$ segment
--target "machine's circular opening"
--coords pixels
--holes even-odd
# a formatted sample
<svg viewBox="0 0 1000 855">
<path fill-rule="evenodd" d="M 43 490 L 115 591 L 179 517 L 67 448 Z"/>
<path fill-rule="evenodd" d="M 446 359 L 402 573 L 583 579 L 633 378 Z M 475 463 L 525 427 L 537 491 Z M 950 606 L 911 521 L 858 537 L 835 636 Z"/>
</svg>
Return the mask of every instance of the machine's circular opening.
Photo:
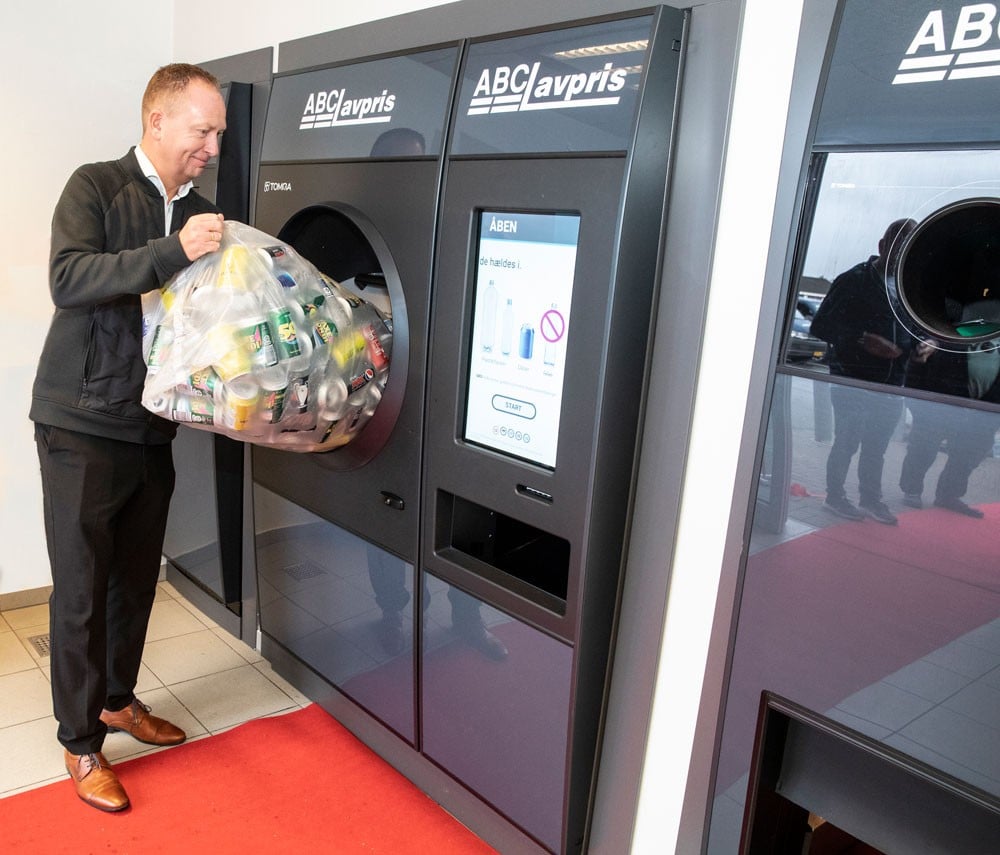
<svg viewBox="0 0 1000 855">
<path fill-rule="evenodd" d="M 1000 199 L 967 199 L 945 206 L 927 217 L 914 228 L 901 249 L 895 269 L 895 290 L 905 313 L 924 331 L 946 346 L 965 348 L 1000 338 Z"/>
<path fill-rule="evenodd" d="M 322 466 L 336 470 L 353 469 L 365 464 L 379 453 L 386 443 L 400 412 L 408 369 L 408 339 L 406 307 L 398 272 L 386 244 L 372 223 L 359 211 L 348 206 L 332 202 L 306 208 L 293 215 L 277 234 L 278 239 L 289 245 L 322 272 L 376 307 L 388 320 L 392 329 L 392 348 L 388 378 L 384 392 L 370 420 L 350 443 L 315 458 Z"/>
</svg>

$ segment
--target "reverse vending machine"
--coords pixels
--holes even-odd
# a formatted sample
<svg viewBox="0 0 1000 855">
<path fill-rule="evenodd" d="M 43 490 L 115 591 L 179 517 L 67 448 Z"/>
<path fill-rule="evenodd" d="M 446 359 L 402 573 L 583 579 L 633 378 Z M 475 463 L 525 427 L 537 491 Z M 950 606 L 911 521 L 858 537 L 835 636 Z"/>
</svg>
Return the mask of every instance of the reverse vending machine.
<svg viewBox="0 0 1000 855">
<path fill-rule="evenodd" d="M 324 273 L 384 308 L 393 336 L 389 377 L 371 421 L 347 446 L 319 455 L 253 448 L 254 524 L 263 652 L 276 668 L 464 822 L 513 851 L 581 852 L 585 847 L 613 647 L 663 231 L 684 14 L 659 7 L 276 75 L 268 108 L 254 225 L 292 246 Z"/>
<path fill-rule="evenodd" d="M 420 568 L 423 613 L 420 663 L 421 747 L 425 754 L 552 852 L 578 852 L 584 846 L 628 524 L 651 313 L 654 304 L 682 32 L 682 12 L 661 8 L 652 13 L 469 42 L 454 105 L 438 239 L 427 400 Z"/>
<path fill-rule="evenodd" d="M 460 48 L 449 46 L 275 76 L 268 106 L 254 226 L 288 244 L 323 273 L 380 309 L 392 334 L 388 379 L 370 421 L 345 446 L 326 453 L 298 454 L 258 447 L 253 448 L 254 506 L 261 631 L 274 658 L 288 653 L 412 744 L 416 738 L 412 614 L 417 556 L 420 467 L 432 255 L 445 129 Z M 325 295 L 321 282 L 294 284 L 308 297 L 306 310 L 323 315 Z M 316 342 L 315 347 L 342 347 L 333 324 L 331 341 Z M 307 387 L 300 393 L 322 398 L 328 390 Z"/>
</svg>

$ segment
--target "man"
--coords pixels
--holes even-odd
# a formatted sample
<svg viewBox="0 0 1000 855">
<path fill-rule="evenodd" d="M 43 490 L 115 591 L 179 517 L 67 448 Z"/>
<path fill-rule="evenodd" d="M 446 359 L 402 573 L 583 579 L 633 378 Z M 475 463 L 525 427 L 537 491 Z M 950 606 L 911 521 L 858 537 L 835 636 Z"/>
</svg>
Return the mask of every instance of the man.
<svg viewBox="0 0 1000 855">
<path fill-rule="evenodd" d="M 101 752 L 107 730 L 123 730 L 144 743 L 169 746 L 185 740 L 184 732 L 153 714 L 133 695 L 158 576 L 165 525 L 174 478 L 170 444 L 177 427 L 143 409 L 140 403 L 145 374 L 141 345 L 142 323 L 141 295 L 159 288 L 175 273 L 220 245 L 223 223 L 217 208 L 193 190 L 192 182 L 218 152 L 225 121 L 225 106 L 215 77 L 194 66 L 178 64 L 161 67 L 149 81 L 142 102 L 142 142 L 119 160 L 81 166 L 70 178 L 52 216 L 50 288 L 55 310 L 36 373 L 31 408 L 41 469 L 46 533 L 53 583 L 50 607 L 51 674 L 54 710 L 67 769 L 81 799 L 105 812 L 128 808 L 129 798 Z"/>
<path fill-rule="evenodd" d="M 895 386 L 902 385 L 909 349 L 908 336 L 902 331 L 893 313 L 886 293 L 885 276 L 891 253 L 898 250 L 907 235 L 917 225 L 911 220 L 898 220 L 890 224 L 878 243 L 878 254 L 836 277 L 811 324 L 811 332 L 831 345 L 830 371 L 832 375 Z M 835 384 L 830 390 L 834 414 L 834 438 L 826 468 L 827 488 L 826 509 L 846 519 L 861 520 L 867 516 L 885 525 L 895 525 L 898 521 L 882 500 L 881 483 L 886 449 L 902 413 L 902 398 L 848 385 Z M 858 451 L 859 506 L 855 506 L 846 496 L 845 481 L 851 461 Z"/>
<path fill-rule="evenodd" d="M 924 479 L 943 446 L 947 449 L 947 461 L 937 478 L 933 506 L 975 519 L 983 519 L 985 513 L 963 501 L 972 473 L 992 453 L 1000 420 L 990 411 L 952 407 L 937 401 L 914 398 L 908 400 L 912 422 L 899 482 L 905 506 L 923 508 Z M 963 351 L 948 351 L 929 343 L 921 343 L 916 348 L 919 358 L 911 360 L 906 377 L 906 386 L 945 395 L 997 403 L 1000 399 L 1000 353 L 994 340 Z M 994 324 L 1000 322 L 1000 300 L 977 300 L 955 311 L 955 325 L 976 318 Z M 975 261 L 981 266 L 989 254 L 989 267 L 973 276 L 974 281 L 985 284 L 987 290 L 1000 271 L 1000 254 L 995 247 Z"/>
</svg>

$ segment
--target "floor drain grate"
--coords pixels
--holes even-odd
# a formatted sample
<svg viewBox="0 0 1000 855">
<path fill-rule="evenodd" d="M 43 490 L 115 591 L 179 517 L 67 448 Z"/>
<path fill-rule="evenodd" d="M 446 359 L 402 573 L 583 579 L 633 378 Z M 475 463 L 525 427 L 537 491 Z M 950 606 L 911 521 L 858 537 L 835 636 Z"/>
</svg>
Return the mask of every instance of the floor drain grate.
<svg viewBox="0 0 1000 855">
<path fill-rule="evenodd" d="M 47 657 L 50 656 L 50 638 L 49 634 L 45 634 L 29 637 L 27 640 L 34 648 L 39 655 L 43 657 Z"/>
<path fill-rule="evenodd" d="M 326 574 L 326 569 L 312 562 L 303 562 L 283 568 L 285 572 L 297 581 L 303 581 L 307 579 L 314 578 Z"/>
</svg>

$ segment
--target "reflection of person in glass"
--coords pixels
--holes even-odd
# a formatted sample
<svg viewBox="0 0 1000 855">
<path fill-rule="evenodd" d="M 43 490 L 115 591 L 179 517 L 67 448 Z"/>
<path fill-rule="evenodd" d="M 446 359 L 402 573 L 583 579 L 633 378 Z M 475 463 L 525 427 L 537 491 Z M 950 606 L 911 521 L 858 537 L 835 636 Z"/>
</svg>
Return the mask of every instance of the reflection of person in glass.
<svg viewBox="0 0 1000 855">
<path fill-rule="evenodd" d="M 369 543 L 367 549 L 369 576 L 382 617 L 376 626 L 379 641 L 386 653 L 396 657 L 406 649 L 403 627 L 403 611 L 411 599 L 405 584 L 407 568 L 406 562 Z M 504 644 L 485 627 L 478 600 L 450 585 L 447 595 L 451 605 L 452 627 L 460 640 L 489 658 L 499 661 L 507 657 L 508 651 Z M 425 584 L 423 591 L 423 608 L 427 608 L 430 601 L 430 594 Z"/>
<path fill-rule="evenodd" d="M 405 563 L 374 546 L 368 548 L 369 576 L 382 617 L 376 628 L 383 650 L 392 655 L 398 655 L 406 648 L 403 630 L 403 610 L 409 602 L 410 595 L 405 586 Z M 451 603 L 453 628 L 460 639 L 491 659 L 502 660 L 508 655 L 507 647 L 484 626 L 478 601 L 454 587 L 449 587 L 448 596 Z M 411 128 L 394 128 L 383 132 L 376 140 L 370 152 L 370 157 L 418 157 L 425 154 L 426 144 L 422 134 Z M 429 594 L 425 586 L 423 599 L 425 609 L 429 602 Z"/>
<path fill-rule="evenodd" d="M 372 157 L 416 157 L 421 156 L 426 152 L 425 140 L 422 134 L 412 128 L 394 128 L 381 133 L 373 145 L 370 155 Z"/>
<path fill-rule="evenodd" d="M 972 472 L 991 454 L 1000 418 L 991 413 L 965 408 L 950 407 L 931 401 L 910 398 L 908 404 L 912 417 L 907 453 L 902 466 L 900 481 L 904 504 L 916 508 L 923 507 L 922 493 L 926 474 L 935 461 L 943 443 L 947 451 L 947 460 L 937 480 L 933 505 L 973 518 L 983 518 L 984 512 L 963 502 Z M 910 362 L 906 376 L 906 386 L 944 394 L 1000 403 L 1000 341 L 991 341 L 964 352 L 949 352 L 923 342 L 916 347 L 917 358 Z M 963 307 L 953 306 L 955 324 L 986 320 L 992 322 L 1000 321 L 1000 300 L 980 300 Z"/>
<path fill-rule="evenodd" d="M 382 618 L 376 629 L 384 650 L 391 655 L 402 653 L 405 647 L 403 628 L 403 610 L 411 597 L 405 586 L 405 563 L 374 546 L 368 546 L 369 578 L 376 596 L 376 601 L 382 611 Z M 454 587 L 449 587 L 448 594 L 452 609 L 452 624 L 459 638 L 491 659 L 502 660 L 509 654 L 505 645 L 484 626 L 478 601 Z M 371 150 L 371 157 L 418 157 L 425 153 L 426 148 L 424 136 L 412 128 L 396 128 L 385 131 L 377 138 Z M 424 608 L 429 602 L 429 593 L 424 588 Z"/>
<path fill-rule="evenodd" d="M 831 344 L 830 371 L 833 375 L 896 386 L 902 385 L 910 339 L 894 317 L 886 292 L 885 275 L 891 253 L 896 252 L 915 224 L 912 220 L 902 219 L 891 223 L 878 243 L 878 254 L 842 273 L 835 280 L 812 321 L 811 332 Z M 837 384 L 830 389 L 834 414 L 834 439 L 826 466 L 827 493 L 825 508 L 846 519 L 859 520 L 868 517 L 890 526 L 898 521 L 882 500 L 881 485 L 885 451 L 902 413 L 902 400 L 898 396 Z M 845 483 L 850 464 L 856 452 L 858 456 L 859 503 L 856 507 L 846 496 Z"/>
</svg>

